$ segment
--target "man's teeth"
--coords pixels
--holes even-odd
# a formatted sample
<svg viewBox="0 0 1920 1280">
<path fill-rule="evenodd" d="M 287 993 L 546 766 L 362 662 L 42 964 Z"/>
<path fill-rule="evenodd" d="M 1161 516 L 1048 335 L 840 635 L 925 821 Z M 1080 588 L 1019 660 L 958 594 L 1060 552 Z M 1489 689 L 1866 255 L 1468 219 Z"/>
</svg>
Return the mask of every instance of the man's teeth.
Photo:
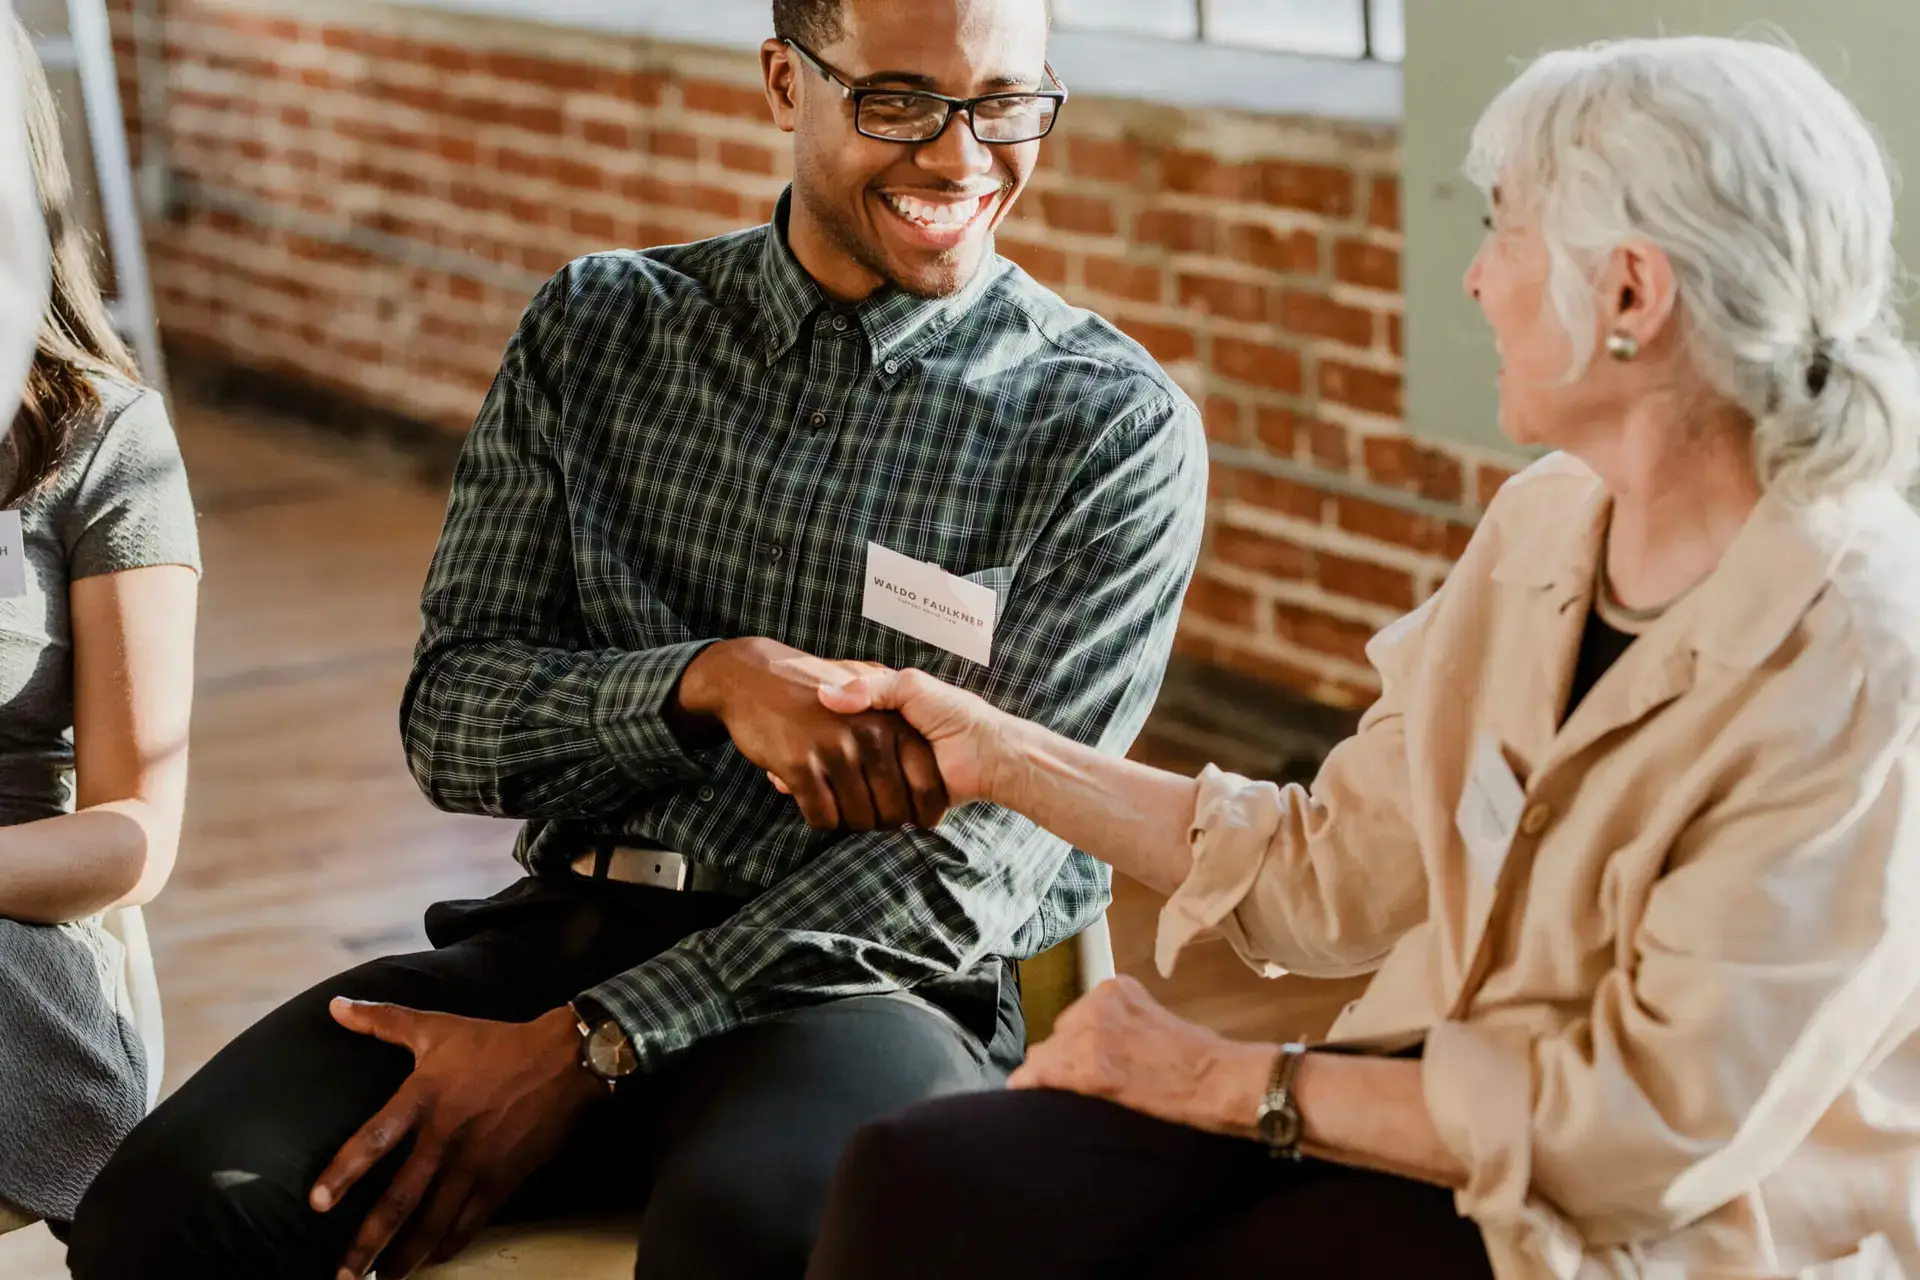
<svg viewBox="0 0 1920 1280">
<path fill-rule="evenodd" d="M 940 229 L 956 229 L 966 226 L 981 210 L 981 198 L 961 203 L 931 202 L 898 195 L 890 195 L 885 198 L 890 207 L 904 218 L 926 227 Z"/>
</svg>

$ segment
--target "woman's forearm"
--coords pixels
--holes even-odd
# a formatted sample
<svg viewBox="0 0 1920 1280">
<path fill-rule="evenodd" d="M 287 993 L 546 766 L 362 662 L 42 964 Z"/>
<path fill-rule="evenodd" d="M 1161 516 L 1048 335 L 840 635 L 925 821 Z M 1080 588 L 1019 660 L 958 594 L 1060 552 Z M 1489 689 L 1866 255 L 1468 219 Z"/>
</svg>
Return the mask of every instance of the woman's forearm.
<svg viewBox="0 0 1920 1280">
<path fill-rule="evenodd" d="M 1419 1061 L 1311 1052 L 1300 1062 L 1292 1088 L 1303 1122 L 1302 1151 L 1327 1161 L 1387 1173 L 1453 1189 L 1464 1185 L 1468 1171 L 1442 1140 L 1428 1109 Z M 1236 1044 L 1219 1055 L 1218 1069 L 1211 1074 L 1219 1083 L 1215 1128 L 1258 1139 L 1256 1120 L 1279 1046 Z"/>
<path fill-rule="evenodd" d="M 986 781 L 989 800 L 1018 812 L 1071 844 L 1163 894 L 1171 894 L 1186 878 L 1192 868 L 1189 835 L 1198 788 L 1196 780 L 1107 755 L 1028 722 L 1009 719 L 1002 734 L 1003 751 Z"/>
<path fill-rule="evenodd" d="M 163 884 L 172 865 L 178 842 L 179 817 L 159 813 L 150 803 L 135 799 L 102 804 L 79 812 L 0 829 L 0 916 L 31 923 L 54 924 L 82 919 L 114 906 L 145 902 Z"/>
</svg>

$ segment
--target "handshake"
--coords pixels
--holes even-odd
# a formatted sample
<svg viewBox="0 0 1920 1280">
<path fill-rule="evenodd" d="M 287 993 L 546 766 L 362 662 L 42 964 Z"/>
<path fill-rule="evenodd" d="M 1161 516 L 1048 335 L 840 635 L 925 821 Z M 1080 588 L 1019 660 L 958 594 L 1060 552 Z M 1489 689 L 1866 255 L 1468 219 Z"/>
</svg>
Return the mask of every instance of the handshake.
<svg viewBox="0 0 1920 1280">
<path fill-rule="evenodd" d="M 682 741 L 715 743 L 725 736 L 784 793 L 793 796 L 808 824 L 817 830 L 867 830 L 936 826 L 950 808 L 988 797 L 993 772 L 1016 721 L 978 697 L 917 671 L 897 672 L 876 664 L 823 660 L 769 639 L 721 641 L 702 652 L 685 671 L 671 713 Z"/>
</svg>

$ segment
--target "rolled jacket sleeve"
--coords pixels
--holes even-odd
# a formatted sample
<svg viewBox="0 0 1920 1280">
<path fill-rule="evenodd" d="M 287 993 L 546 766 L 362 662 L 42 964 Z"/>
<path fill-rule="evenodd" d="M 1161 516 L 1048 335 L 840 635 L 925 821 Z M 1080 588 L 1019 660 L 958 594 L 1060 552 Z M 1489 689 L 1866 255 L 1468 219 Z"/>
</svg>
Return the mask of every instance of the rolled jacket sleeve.
<svg viewBox="0 0 1920 1280">
<path fill-rule="evenodd" d="M 1694 820 L 1650 891 L 1630 959 L 1604 975 L 1585 1015 L 1551 1034 L 1529 1035 L 1491 1021 L 1442 1023 L 1428 1036 L 1423 1069 L 1427 1101 L 1443 1139 L 1470 1171 L 1459 1207 L 1484 1224 L 1525 1219 L 1531 1194 L 1567 1220 L 1591 1249 L 1659 1239 L 1724 1205 L 1765 1179 L 1794 1153 L 1840 1096 L 1913 1028 L 1920 981 L 1920 756 L 1911 709 L 1895 715 L 1863 688 L 1850 718 L 1827 733 L 1805 731 L 1798 749 L 1769 753 L 1767 767 L 1748 770 Z"/>
<path fill-rule="evenodd" d="M 1311 788 L 1250 781 L 1209 768 L 1202 776 L 1190 836 L 1194 869 L 1162 911 L 1155 958 L 1162 974 L 1170 974 L 1179 951 L 1207 928 L 1219 931 L 1248 964 L 1272 977 L 1288 971 L 1325 979 L 1374 971 L 1398 939 L 1421 922 L 1426 912 L 1427 883 L 1417 834 L 1405 810 L 1409 773 L 1400 696 L 1417 661 L 1439 595 L 1374 638 L 1367 652 L 1382 678 L 1383 692 L 1354 735 L 1333 749 Z"/>
</svg>

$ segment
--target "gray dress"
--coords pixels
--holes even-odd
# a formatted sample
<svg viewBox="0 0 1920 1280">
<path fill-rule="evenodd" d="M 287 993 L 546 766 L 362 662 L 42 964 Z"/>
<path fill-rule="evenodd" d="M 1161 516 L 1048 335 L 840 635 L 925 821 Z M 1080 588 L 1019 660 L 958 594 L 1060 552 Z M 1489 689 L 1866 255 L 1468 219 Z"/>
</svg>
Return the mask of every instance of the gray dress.
<svg viewBox="0 0 1920 1280">
<path fill-rule="evenodd" d="M 0 827 L 69 813 L 74 807 L 73 660 L 68 588 L 74 580 L 156 565 L 199 566 L 196 525 L 180 454 L 159 395 L 103 379 L 104 413 L 80 429 L 54 483 L 27 502 L 21 511 L 28 569 L 26 596 L 0 600 Z M 145 1111 L 145 1063 L 140 1041 L 114 1000 L 122 952 L 97 918 L 51 928 L 0 918 L 0 1199 L 37 1216 L 67 1221 L 91 1179 Z M 0 481 L 10 480 L 11 459 L 0 454 Z"/>
</svg>

